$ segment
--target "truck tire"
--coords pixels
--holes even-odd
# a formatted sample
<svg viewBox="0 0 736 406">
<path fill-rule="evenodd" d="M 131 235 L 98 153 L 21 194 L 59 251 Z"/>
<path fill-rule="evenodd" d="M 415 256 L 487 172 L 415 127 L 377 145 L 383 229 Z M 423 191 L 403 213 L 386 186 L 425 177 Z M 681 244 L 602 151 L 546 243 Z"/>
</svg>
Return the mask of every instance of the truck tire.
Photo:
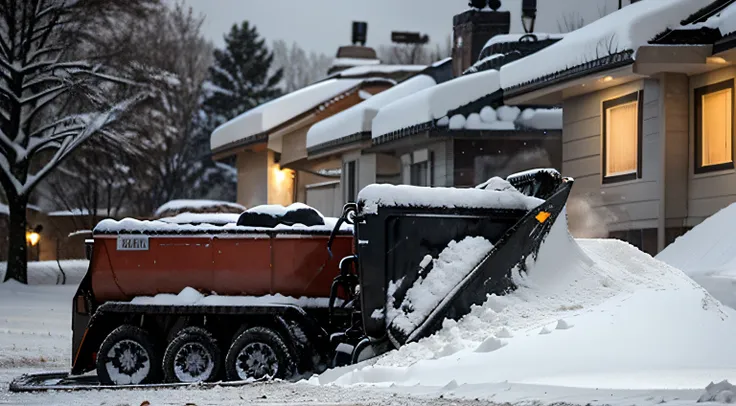
<svg viewBox="0 0 736 406">
<path fill-rule="evenodd" d="M 188 327 L 179 332 L 167 347 L 163 358 L 162 367 L 165 381 L 171 383 L 213 382 L 217 380 L 222 366 L 221 352 L 216 341 L 207 330 L 197 327 Z"/>
<path fill-rule="evenodd" d="M 278 333 L 270 329 L 262 327 L 252 327 L 240 334 L 233 342 L 226 356 L 225 363 L 226 376 L 229 381 L 237 381 L 275 379 L 287 379 L 294 373 L 295 365 L 288 348 Z"/>
<path fill-rule="evenodd" d="M 156 383 L 160 376 L 160 363 L 154 345 L 147 332 L 140 328 L 130 325 L 123 325 L 113 330 L 103 341 L 98 352 L 96 363 L 98 379 L 104 385 L 130 385 Z"/>
</svg>

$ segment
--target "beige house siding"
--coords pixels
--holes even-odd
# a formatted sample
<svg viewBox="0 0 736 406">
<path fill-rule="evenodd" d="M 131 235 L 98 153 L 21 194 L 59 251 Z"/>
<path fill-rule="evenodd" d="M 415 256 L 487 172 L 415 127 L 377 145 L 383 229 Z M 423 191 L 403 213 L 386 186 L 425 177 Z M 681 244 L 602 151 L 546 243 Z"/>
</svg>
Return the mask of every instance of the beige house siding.
<svg viewBox="0 0 736 406">
<path fill-rule="evenodd" d="M 728 170 L 699 174 L 695 174 L 693 168 L 695 167 L 694 158 L 695 141 L 694 114 L 694 92 L 696 88 L 716 83 L 736 77 L 736 66 L 722 69 L 698 75 L 691 76 L 689 82 L 689 106 L 688 111 L 689 123 L 689 145 L 688 160 L 689 164 L 688 179 L 687 217 L 686 226 L 695 226 L 707 217 L 736 201 L 736 170 Z"/>
<path fill-rule="evenodd" d="M 446 187 L 453 186 L 453 172 L 454 168 L 452 155 L 453 147 L 452 141 L 444 141 L 434 143 L 410 153 L 401 155 L 400 160 L 402 177 L 401 178 L 401 183 L 406 184 L 411 184 L 411 165 L 427 157 L 431 156 L 431 168 L 430 172 L 431 180 L 431 186 L 438 187 Z"/>
<path fill-rule="evenodd" d="M 665 204 L 666 227 L 683 227 L 687 216 L 688 176 L 689 171 L 688 158 L 689 154 L 688 141 L 688 77 L 684 74 L 667 73 L 663 78 L 664 88 L 665 114 L 665 135 L 666 161 L 665 188 L 666 206 Z"/>
<path fill-rule="evenodd" d="M 610 231 L 633 229 L 656 228 L 659 209 L 659 196 L 658 179 L 661 172 L 661 150 L 659 134 L 659 88 L 658 81 L 647 79 L 633 82 L 568 99 L 563 102 L 563 154 L 562 171 L 564 175 L 576 178 L 572 191 L 572 199 L 586 199 L 597 214 L 607 220 Z M 642 135 L 642 178 L 634 180 L 610 184 L 602 184 L 602 103 L 637 91 L 644 89 Z M 571 217 L 570 222 L 585 221 L 585 219 Z"/>
<path fill-rule="evenodd" d="M 237 203 L 242 205 L 248 208 L 263 204 L 267 204 L 268 200 L 268 190 L 267 186 L 268 170 L 268 152 L 265 150 L 260 152 L 254 152 L 246 151 L 238 153 L 236 162 L 238 179 L 237 186 Z"/>
<path fill-rule="evenodd" d="M 336 180 L 310 185 L 305 188 L 306 198 L 306 204 L 316 209 L 325 216 L 332 217 L 340 217 L 343 205 L 341 204 L 342 196 L 340 181 Z"/>
</svg>

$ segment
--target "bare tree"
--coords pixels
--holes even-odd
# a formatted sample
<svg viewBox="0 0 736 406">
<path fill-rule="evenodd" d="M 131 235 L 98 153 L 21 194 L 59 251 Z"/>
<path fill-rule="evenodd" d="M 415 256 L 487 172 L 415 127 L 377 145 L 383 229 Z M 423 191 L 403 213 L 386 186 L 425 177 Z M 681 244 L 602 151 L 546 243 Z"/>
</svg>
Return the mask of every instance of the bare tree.
<svg viewBox="0 0 736 406">
<path fill-rule="evenodd" d="M 96 43 L 103 32 L 118 28 L 120 15 L 144 16 L 153 0 L 82 0 L 72 1 L 50 0 L 0 0 L 0 91 L 0 181 L 10 206 L 8 270 L 4 280 L 14 279 L 27 283 L 26 211 L 30 195 L 40 182 L 74 151 L 95 135 L 117 138 L 112 125 L 134 106 L 145 99 L 149 94 L 125 65 L 110 69 L 101 64 L 102 58 Z M 123 45 L 105 50 L 111 53 L 119 52 Z M 129 89 L 124 92 L 112 91 L 119 87 Z"/>
<path fill-rule="evenodd" d="M 572 12 L 564 15 L 562 21 L 557 20 L 558 29 L 560 33 L 565 33 L 574 31 L 585 26 L 585 22 L 582 16 L 577 12 Z"/>
<path fill-rule="evenodd" d="M 390 46 L 383 45 L 379 46 L 377 50 L 378 57 L 383 63 L 390 64 L 413 65 L 419 65 L 428 64 L 432 62 L 430 53 L 425 44 L 395 44 Z"/>
<path fill-rule="evenodd" d="M 330 66 L 331 62 L 331 58 L 321 53 L 317 53 L 313 51 L 309 54 L 295 42 L 290 46 L 283 40 L 277 40 L 273 42 L 272 49 L 274 58 L 271 70 L 274 72 L 279 69 L 283 69 L 283 78 L 280 84 L 285 93 L 293 92 L 317 81 L 325 77 Z"/>
</svg>

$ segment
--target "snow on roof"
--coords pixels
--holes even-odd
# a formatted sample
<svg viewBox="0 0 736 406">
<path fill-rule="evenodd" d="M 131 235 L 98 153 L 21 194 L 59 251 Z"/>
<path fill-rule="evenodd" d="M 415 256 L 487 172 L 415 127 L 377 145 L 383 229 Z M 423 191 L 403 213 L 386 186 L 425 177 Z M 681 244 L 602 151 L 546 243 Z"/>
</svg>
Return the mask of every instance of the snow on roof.
<svg viewBox="0 0 736 406">
<path fill-rule="evenodd" d="M 378 59 L 355 58 L 343 57 L 341 58 L 335 58 L 332 63 L 331 67 L 342 66 L 352 66 L 373 65 L 379 64 L 382 62 Z"/>
<path fill-rule="evenodd" d="M 180 199 L 170 201 L 164 204 L 157 209 L 154 214 L 159 216 L 168 211 L 175 211 L 187 209 L 194 209 L 199 210 L 221 206 L 228 207 L 237 210 L 246 211 L 245 207 L 236 203 L 214 200 L 205 200 L 207 199 L 197 200 Z"/>
<path fill-rule="evenodd" d="M 334 73 L 331 77 L 336 76 L 343 78 L 348 78 L 352 76 L 360 76 L 368 74 L 379 74 L 377 73 L 388 74 L 398 72 L 420 72 L 428 67 L 425 65 L 402 65 L 380 64 L 371 64 L 369 65 L 357 66 Z"/>
<path fill-rule="evenodd" d="M 317 123 L 310 128 L 307 134 L 306 145 L 309 148 L 358 133 L 371 131 L 373 119 L 381 107 L 422 90 L 437 84 L 431 76 L 420 74 L 406 80 L 369 98 L 365 101 Z"/>
<path fill-rule="evenodd" d="M 490 106 L 485 106 L 477 113 L 471 113 L 467 117 L 459 114 L 454 115 L 449 118 L 445 117 L 439 120 L 437 124 L 441 126 L 447 126 L 451 129 L 490 130 L 514 130 L 520 127 L 542 130 L 558 130 L 562 129 L 563 110 L 559 108 L 526 108 L 522 111 L 519 107 L 513 106 L 501 106 L 495 109 Z"/>
<path fill-rule="evenodd" d="M 679 27 L 682 20 L 702 8 L 705 4 L 701 1 L 685 0 L 643 0 L 622 8 L 583 27 L 567 34 L 559 41 L 529 56 L 505 65 L 501 69 L 501 84 L 504 89 L 523 84 L 550 74 L 566 70 L 603 57 L 628 50 L 634 51 L 634 57 L 639 46 L 643 45 L 666 29 Z"/>
<path fill-rule="evenodd" d="M 541 204 L 543 200 L 523 194 L 514 189 L 505 191 L 471 188 L 433 187 L 424 187 L 405 185 L 377 184 L 371 184 L 362 189 L 358 195 L 358 201 L 364 204 L 363 210 L 365 213 L 374 214 L 378 212 L 378 208 L 383 206 L 396 207 L 427 207 L 450 208 L 497 208 L 530 210 Z"/>
<path fill-rule="evenodd" d="M 484 49 L 496 44 L 502 43 L 517 42 L 523 37 L 527 35 L 535 35 L 539 41 L 543 40 L 554 39 L 560 39 L 564 38 L 565 34 L 563 33 L 545 33 L 535 32 L 530 34 L 522 33 L 518 33 L 502 34 L 494 36 L 487 41 L 483 48 Z"/>
<path fill-rule="evenodd" d="M 690 24 L 682 28 L 688 29 L 698 29 L 704 27 L 719 29 L 721 35 L 725 36 L 736 32 L 736 2 L 729 5 L 718 13 L 712 16 L 702 23 Z"/>
<path fill-rule="evenodd" d="M 300 89 L 260 105 L 240 115 L 216 128 L 212 133 L 210 143 L 213 150 L 231 143 L 247 139 L 257 134 L 262 133 L 282 124 L 296 116 L 310 110 L 319 104 L 360 84 L 365 79 L 328 79 Z"/>
<path fill-rule="evenodd" d="M 495 70 L 481 72 L 465 75 L 425 89 L 383 106 L 378 112 L 373 120 L 372 137 L 375 138 L 409 126 L 420 124 L 444 117 L 451 110 L 481 98 L 499 90 L 499 72 Z"/>
<path fill-rule="evenodd" d="M 47 216 L 53 217 L 74 216 L 85 216 L 90 215 L 90 211 L 85 208 L 73 208 L 75 209 L 48 212 Z M 108 208 L 98 208 L 96 215 L 101 216 L 105 215 L 109 215 Z"/>
</svg>

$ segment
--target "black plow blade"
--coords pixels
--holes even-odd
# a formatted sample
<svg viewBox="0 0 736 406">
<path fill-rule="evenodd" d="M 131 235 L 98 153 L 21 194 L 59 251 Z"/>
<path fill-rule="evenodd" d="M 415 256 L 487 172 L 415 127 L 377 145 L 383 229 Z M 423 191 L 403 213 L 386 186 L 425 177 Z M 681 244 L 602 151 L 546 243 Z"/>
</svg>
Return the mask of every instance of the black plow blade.
<svg viewBox="0 0 736 406">
<path fill-rule="evenodd" d="M 504 233 L 498 241 L 491 241 L 495 245 L 488 253 L 450 292 L 412 331 L 404 331 L 391 321 L 388 327 L 388 336 L 394 346 L 398 347 L 428 337 L 440 329 L 444 319 L 458 320 L 470 312 L 472 305 L 481 305 L 486 301 L 489 294 L 503 295 L 517 289 L 511 277 L 513 269 L 517 267 L 522 271 L 526 270 L 526 262 L 529 257 L 535 259 L 540 247 L 566 203 L 573 183 L 572 179 L 564 179 L 542 204 L 530 211 Z M 402 312 L 412 311 L 399 308 Z"/>
</svg>

